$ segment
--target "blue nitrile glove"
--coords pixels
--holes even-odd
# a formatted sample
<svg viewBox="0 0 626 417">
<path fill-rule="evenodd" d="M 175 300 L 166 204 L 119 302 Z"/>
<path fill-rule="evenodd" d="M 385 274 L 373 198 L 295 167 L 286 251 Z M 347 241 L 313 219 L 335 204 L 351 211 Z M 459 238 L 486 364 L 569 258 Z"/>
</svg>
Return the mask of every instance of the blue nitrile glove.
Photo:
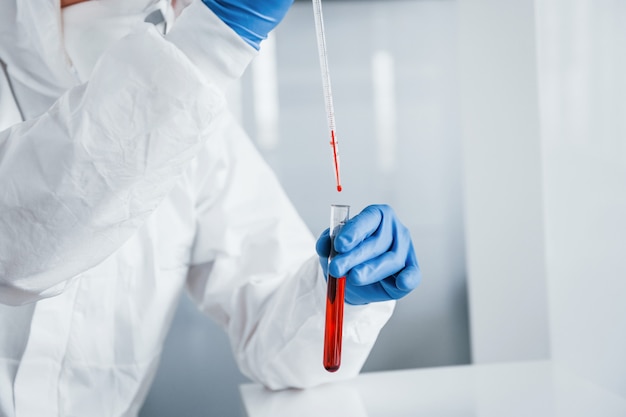
<svg viewBox="0 0 626 417">
<path fill-rule="evenodd" d="M 337 277 L 346 276 L 345 299 L 348 304 L 366 304 L 372 302 L 398 299 L 410 293 L 420 282 L 421 274 L 408 229 L 400 223 L 391 207 L 384 205 L 371 205 L 345 224 L 335 238 L 334 245 L 337 253 L 328 265 L 330 246 L 329 228 L 325 230 L 317 241 L 316 248 L 324 273 Z"/>
<path fill-rule="evenodd" d="M 202 0 L 218 17 L 230 27 L 243 39 L 254 48 L 260 50 L 260 42 L 266 38 L 270 31 L 274 29 L 283 18 L 294 0 Z"/>
</svg>

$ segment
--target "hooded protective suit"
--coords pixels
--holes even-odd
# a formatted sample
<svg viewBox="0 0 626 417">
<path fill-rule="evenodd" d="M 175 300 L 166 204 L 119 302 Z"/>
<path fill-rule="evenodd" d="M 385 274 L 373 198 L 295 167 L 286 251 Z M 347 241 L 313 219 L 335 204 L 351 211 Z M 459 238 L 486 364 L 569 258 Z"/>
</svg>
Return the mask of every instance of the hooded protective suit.
<svg viewBox="0 0 626 417">
<path fill-rule="evenodd" d="M 163 342 L 181 291 L 186 286 L 198 306 L 227 331 L 237 363 L 247 376 L 272 388 L 303 387 L 356 375 L 393 308 L 393 302 L 345 307 L 344 360 L 338 375 L 326 373 L 321 365 L 325 284 L 314 249 L 313 238 L 289 202 L 272 172 L 225 108 L 222 91 L 227 82 L 238 77 L 256 53 L 200 2 L 187 6 L 165 38 L 153 24 L 141 23 L 155 8 L 162 7 L 167 18 L 174 16 L 166 1 L 102 1 L 128 18 L 129 35 L 106 46 L 92 72 L 72 63 L 73 46 L 64 43 L 59 1 L 0 0 L 0 264 L 0 416 L 136 416 L 156 370 Z M 66 9 L 93 8 L 89 1 Z"/>
</svg>

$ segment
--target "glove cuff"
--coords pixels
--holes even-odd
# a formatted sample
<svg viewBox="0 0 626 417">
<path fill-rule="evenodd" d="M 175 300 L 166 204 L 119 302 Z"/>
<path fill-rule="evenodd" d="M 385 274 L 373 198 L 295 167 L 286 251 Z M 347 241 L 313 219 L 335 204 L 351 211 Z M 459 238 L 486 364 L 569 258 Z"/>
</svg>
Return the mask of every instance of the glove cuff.
<svg viewBox="0 0 626 417">
<path fill-rule="evenodd" d="M 247 43 L 257 50 L 259 50 L 261 41 L 267 38 L 269 32 L 275 28 L 287 12 L 288 6 L 271 11 L 276 15 L 274 16 L 264 14 L 250 8 L 243 4 L 223 4 L 223 2 L 218 0 L 202 0 L 202 2 Z"/>
</svg>

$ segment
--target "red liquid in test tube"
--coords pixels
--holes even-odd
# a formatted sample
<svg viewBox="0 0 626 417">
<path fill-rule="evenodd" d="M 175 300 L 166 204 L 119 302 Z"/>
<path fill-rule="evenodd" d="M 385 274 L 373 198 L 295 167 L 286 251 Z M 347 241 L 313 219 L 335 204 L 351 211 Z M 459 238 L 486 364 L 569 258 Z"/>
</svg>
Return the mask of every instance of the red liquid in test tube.
<svg viewBox="0 0 626 417">
<path fill-rule="evenodd" d="M 339 369 L 341 362 L 343 316 L 345 285 L 345 277 L 338 278 L 328 275 L 328 282 L 326 308 L 325 335 L 324 342 L 324 366 L 327 371 L 334 372 Z"/>
<path fill-rule="evenodd" d="M 342 337 L 345 285 L 345 277 L 336 278 L 329 274 L 327 285 L 326 311 L 324 341 L 324 351 L 323 364 L 325 369 L 330 372 L 334 372 L 339 369 L 341 362 Z M 334 249 L 334 238 L 349 218 L 349 206 L 345 205 L 331 205 L 331 222 L 330 227 L 331 249 L 329 259 L 329 263 L 336 253 Z"/>
</svg>

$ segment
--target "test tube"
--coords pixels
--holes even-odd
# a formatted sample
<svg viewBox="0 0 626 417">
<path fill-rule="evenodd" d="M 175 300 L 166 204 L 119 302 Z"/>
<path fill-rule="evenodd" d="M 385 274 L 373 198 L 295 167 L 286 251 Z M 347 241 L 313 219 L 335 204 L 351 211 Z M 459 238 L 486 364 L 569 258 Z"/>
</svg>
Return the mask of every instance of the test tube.
<svg viewBox="0 0 626 417">
<path fill-rule="evenodd" d="M 327 288 L 326 310 L 324 343 L 324 353 L 323 364 L 325 369 L 329 372 L 334 372 L 339 369 L 341 361 L 342 335 L 344 302 L 345 284 L 345 277 L 334 277 L 328 273 Z M 350 206 L 346 205 L 331 205 L 330 230 L 330 234 L 331 246 L 329 258 L 329 264 L 336 253 L 334 246 L 334 238 L 348 220 Z"/>
</svg>

